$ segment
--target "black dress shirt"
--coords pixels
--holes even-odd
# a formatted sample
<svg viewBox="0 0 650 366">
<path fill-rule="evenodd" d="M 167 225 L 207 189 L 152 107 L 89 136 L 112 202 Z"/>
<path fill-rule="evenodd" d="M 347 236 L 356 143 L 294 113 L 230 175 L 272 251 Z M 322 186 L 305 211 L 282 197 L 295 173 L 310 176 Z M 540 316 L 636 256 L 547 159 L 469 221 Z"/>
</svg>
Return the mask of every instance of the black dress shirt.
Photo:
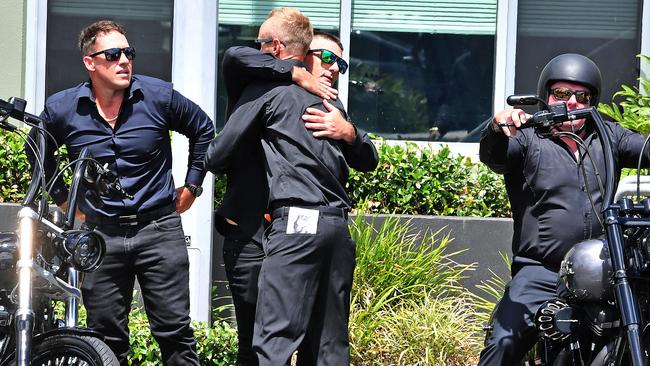
<svg viewBox="0 0 650 366">
<path fill-rule="evenodd" d="M 355 141 L 351 146 L 342 141 L 323 138 L 314 138 L 311 131 L 305 127 L 301 117 L 308 107 L 323 109 L 322 99 L 293 84 L 261 83 L 250 84 L 242 95 L 229 121 L 216 139 L 211 143 L 206 156 L 207 168 L 219 175 L 228 172 L 240 145 L 250 133 L 261 133 L 264 152 L 266 174 L 269 185 L 269 198 L 267 207 L 272 209 L 283 205 L 326 206 L 345 208 L 351 207 L 349 200 L 344 187 L 348 177 L 348 166 L 363 171 L 369 171 L 376 167 L 378 160 L 376 149 L 365 132 L 359 131 Z"/>
<path fill-rule="evenodd" d="M 225 223 L 224 218 L 228 218 L 235 221 L 245 234 L 251 235 L 256 234 L 257 241 L 261 242 L 261 236 L 263 215 L 267 211 L 268 191 L 268 184 L 266 180 L 263 152 L 259 133 L 251 133 L 244 137 L 238 148 L 237 152 L 233 154 L 230 169 L 226 172 L 227 180 L 226 190 L 222 203 L 216 211 L 215 223 L 220 232 L 225 235 L 223 228 Z M 226 114 L 227 119 L 232 113 L 246 86 L 254 82 L 262 80 L 281 82 L 290 82 L 292 78 L 291 69 L 299 62 L 295 60 L 281 60 L 270 54 L 248 47 L 235 46 L 227 49 L 224 55 L 222 74 L 228 97 L 228 104 Z"/>
<path fill-rule="evenodd" d="M 602 209 L 602 197 L 594 168 L 588 156 L 582 151 L 578 160 L 566 145 L 557 138 L 542 138 L 532 129 L 519 130 L 513 139 L 492 130 L 489 120 L 482 132 L 480 144 L 480 159 L 494 171 L 503 174 L 514 220 L 514 231 L 512 246 L 514 264 L 542 264 L 557 270 L 567 251 L 575 244 L 583 240 L 601 236 L 603 232 L 597 217 Z M 644 141 L 643 136 L 632 132 L 615 123 L 607 122 L 618 168 L 616 179 L 620 178 L 620 167 L 635 167 Z M 604 182 L 605 167 L 602 146 L 595 132 L 591 131 L 584 140 L 598 173 Z M 650 155 L 646 149 L 646 167 Z M 589 195 L 595 204 L 595 211 L 590 202 Z M 587 180 L 585 180 L 582 169 L 586 171 Z"/>
<path fill-rule="evenodd" d="M 114 216 L 147 211 L 173 203 L 176 197 L 176 193 L 171 171 L 172 157 L 170 131 L 176 131 L 188 137 L 190 142 L 188 165 L 185 183 L 200 185 L 205 177 L 204 160 L 205 152 L 214 135 L 214 126 L 209 117 L 194 103 L 172 88 L 172 84 L 161 80 L 140 75 L 134 75 L 130 87 L 126 89 L 119 116 L 113 129 L 99 114 L 89 81 L 49 97 L 41 115 L 46 121 L 46 128 L 54 137 L 59 145 L 66 144 L 71 160 L 76 159 L 82 148 L 87 147 L 94 157 L 102 163 L 108 163 L 110 169 L 120 177 L 120 182 L 125 191 L 133 195 L 134 199 L 126 199 L 113 194 L 101 197 L 104 206 L 96 207 L 82 194 L 78 202 L 81 211 L 90 216 Z M 67 200 L 67 189 L 59 179 L 52 190 L 52 196 L 58 205 Z M 54 166 L 54 147 L 51 141 L 48 146 L 46 170 L 50 179 Z"/>
</svg>

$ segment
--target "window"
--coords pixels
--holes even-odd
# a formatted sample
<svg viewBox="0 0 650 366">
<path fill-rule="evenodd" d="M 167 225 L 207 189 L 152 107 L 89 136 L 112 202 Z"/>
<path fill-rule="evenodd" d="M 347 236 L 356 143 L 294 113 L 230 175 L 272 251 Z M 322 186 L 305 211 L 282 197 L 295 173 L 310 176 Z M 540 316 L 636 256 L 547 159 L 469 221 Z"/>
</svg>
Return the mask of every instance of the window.
<svg viewBox="0 0 650 366">
<path fill-rule="evenodd" d="M 640 51 L 640 27 L 642 2 L 638 0 L 621 0 L 616 2 L 600 0 L 575 0 L 570 2 L 551 0 L 542 2 L 534 0 L 519 0 L 515 88 L 515 92 L 526 94 L 536 93 L 538 78 L 541 70 L 548 61 L 559 54 L 570 52 L 583 54 L 593 60 L 600 68 L 603 78 L 603 87 L 600 102 L 609 103 L 614 92 L 620 90 L 620 84 L 635 85 L 639 72 L 639 60 L 635 57 Z"/>
<path fill-rule="evenodd" d="M 496 0 L 441 1 L 433 2 L 427 0 L 409 1 L 392 0 L 379 3 L 372 0 L 354 0 L 352 4 L 352 29 L 350 51 L 349 113 L 353 121 L 364 129 L 390 139 L 459 141 L 478 141 L 476 127 L 491 114 L 492 105 L 496 17 Z"/>
<path fill-rule="evenodd" d="M 257 37 L 259 27 L 266 19 L 272 9 L 280 7 L 294 7 L 309 17 L 313 27 L 318 30 L 323 30 L 338 35 L 339 13 L 339 3 L 334 1 L 314 0 L 306 2 L 295 0 L 278 1 L 268 0 L 243 1 L 239 0 L 219 0 L 218 18 L 219 30 L 218 70 L 221 70 L 222 60 L 225 50 L 233 46 L 242 46 L 259 47 L 253 43 Z M 222 78 L 218 77 L 217 104 L 217 113 L 215 119 L 215 124 L 218 130 L 224 125 L 225 111 L 227 103 L 227 96 Z"/>
<path fill-rule="evenodd" d="M 46 83 L 46 97 L 61 90 L 72 87 L 88 79 L 88 75 L 82 63 L 78 43 L 78 36 L 81 29 L 95 21 L 103 19 L 115 20 L 125 27 L 130 44 L 137 49 L 137 57 L 134 63 L 134 72 L 171 81 L 171 69 L 173 0 L 117 0 L 110 2 L 98 0 L 48 0 Z"/>
</svg>

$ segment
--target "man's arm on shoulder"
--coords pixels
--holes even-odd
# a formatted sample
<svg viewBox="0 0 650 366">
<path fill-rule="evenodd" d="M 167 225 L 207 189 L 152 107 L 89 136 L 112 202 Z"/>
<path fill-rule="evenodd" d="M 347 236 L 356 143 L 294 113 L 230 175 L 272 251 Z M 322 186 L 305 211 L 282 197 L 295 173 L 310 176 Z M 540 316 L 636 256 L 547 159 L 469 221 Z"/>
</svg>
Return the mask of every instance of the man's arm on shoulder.
<svg viewBox="0 0 650 366">
<path fill-rule="evenodd" d="M 270 54 L 250 47 L 236 46 L 227 49 L 224 55 L 223 64 L 223 74 L 226 81 L 226 87 L 229 98 L 238 99 L 237 89 L 241 90 L 250 83 L 254 81 L 292 81 L 312 93 L 321 97 L 335 99 L 338 91 L 311 74 L 305 68 L 298 60 L 285 60 L 279 59 Z"/>
<path fill-rule="evenodd" d="M 295 60 L 281 60 L 268 53 L 264 53 L 259 50 L 250 47 L 238 46 L 227 48 L 224 55 L 223 64 L 223 72 L 224 76 L 228 77 L 232 76 L 241 81 L 245 84 L 252 80 L 281 81 L 292 81 L 292 68 L 298 62 Z"/>
<path fill-rule="evenodd" d="M 240 144 L 248 134 L 256 132 L 256 128 L 261 128 L 262 118 L 266 111 L 267 98 L 263 93 L 269 89 L 257 86 L 246 87 L 246 89 L 239 100 L 235 109 L 222 130 L 218 135 L 209 145 L 207 153 L 205 157 L 205 164 L 207 169 L 216 174 L 226 174 L 230 167 L 230 163 L 237 152 Z"/>
</svg>

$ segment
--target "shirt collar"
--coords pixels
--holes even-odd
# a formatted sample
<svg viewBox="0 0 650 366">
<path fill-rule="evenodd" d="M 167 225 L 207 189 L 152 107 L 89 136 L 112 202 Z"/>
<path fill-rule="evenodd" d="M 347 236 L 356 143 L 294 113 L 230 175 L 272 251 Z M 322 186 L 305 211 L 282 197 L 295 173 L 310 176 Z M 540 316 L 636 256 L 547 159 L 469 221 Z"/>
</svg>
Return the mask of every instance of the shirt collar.
<svg viewBox="0 0 650 366">
<path fill-rule="evenodd" d="M 95 102 L 95 97 L 92 92 L 91 83 L 92 81 L 88 80 L 81 84 L 78 90 L 76 98 L 78 102 L 80 100 L 83 98 L 88 98 L 90 101 Z M 136 91 L 141 91 L 142 87 L 142 83 L 137 77 L 136 75 L 132 75 L 132 80 L 130 85 L 127 89 L 128 99 L 132 99 Z"/>
</svg>

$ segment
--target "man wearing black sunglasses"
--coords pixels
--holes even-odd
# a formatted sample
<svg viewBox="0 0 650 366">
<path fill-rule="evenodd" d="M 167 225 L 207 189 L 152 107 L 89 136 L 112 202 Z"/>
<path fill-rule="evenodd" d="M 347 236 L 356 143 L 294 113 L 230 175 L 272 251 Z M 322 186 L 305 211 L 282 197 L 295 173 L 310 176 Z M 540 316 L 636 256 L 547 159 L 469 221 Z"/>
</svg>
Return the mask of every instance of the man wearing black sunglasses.
<svg viewBox="0 0 650 366">
<path fill-rule="evenodd" d="M 323 109 L 322 99 L 293 84 L 259 81 L 246 86 L 221 134 L 212 142 L 205 160 L 208 168 L 219 174 L 231 172 L 239 156 L 254 149 L 254 139 L 262 139 L 262 165 L 268 179 L 268 198 L 261 201 L 261 208 L 269 210 L 272 221 L 263 238 L 265 257 L 261 267 L 253 343 L 260 365 L 288 365 L 293 352 L 299 348 L 299 364 L 349 364 L 347 318 L 349 314 L 349 293 L 354 265 L 354 246 L 347 232 L 346 213 L 350 203 L 344 188 L 348 164 L 360 170 L 372 170 L 377 164 L 376 150 L 365 133 L 356 133 L 350 144 L 340 140 L 313 137 L 300 118 L 309 107 Z M 282 59 L 303 60 L 311 40 L 311 27 L 305 16 L 293 9 L 275 9 L 260 28 L 258 39 L 261 51 Z M 241 212 L 259 223 L 262 213 Z M 300 234 L 296 229 L 300 222 Z M 300 31 L 296 33 L 298 23 Z"/>
<path fill-rule="evenodd" d="M 130 45 L 121 26 L 113 21 L 98 21 L 83 29 L 78 37 L 83 63 L 89 75 L 89 81 L 48 97 L 42 116 L 46 121 L 46 128 L 55 137 L 57 145 L 66 145 L 71 159 L 76 159 L 82 148 L 88 148 L 93 156 L 117 175 L 125 191 L 133 195 L 132 199 L 110 194 L 98 198 L 80 193 L 79 209 L 85 216 L 86 224 L 101 234 L 106 240 L 106 255 L 103 263 L 97 271 L 86 275 L 82 288 L 88 326 L 104 335 L 106 342 L 114 352 L 122 365 L 126 365 L 129 348 L 128 318 L 135 279 L 139 284 L 153 335 L 160 346 L 164 365 L 199 365 L 189 314 L 189 260 L 180 216 L 201 193 L 201 185 L 206 173 L 203 161 L 207 146 L 214 136 L 214 128 L 211 120 L 198 106 L 173 89 L 171 83 L 141 75 L 133 75 L 133 61 L 136 55 L 135 49 Z M 172 159 L 170 133 L 172 129 L 188 137 L 190 149 L 187 174 L 183 186 L 175 188 L 171 170 Z M 60 179 L 53 187 L 52 195 L 57 204 L 65 205 L 67 190 Z M 56 161 L 53 155 L 55 147 L 49 144 L 46 172 L 51 177 Z"/>
<path fill-rule="evenodd" d="M 257 284 L 264 254 L 262 246 L 262 233 L 265 227 L 259 220 L 267 209 L 267 186 L 259 137 L 254 137 L 249 143 L 245 143 L 228 173 L 228 185 L 222 204 L 215 213 L 215 225 L 224 238 L 223 254 L 225 267 L 234 306 L 238 329 L 238 365 L 257 365 L 257 357 L 252 350 L 252 341 L 258 289 Z M 255 81 L 267 80 L 272 82 L 293 81 L 312 93 L 328 99 L 335 99 L 336 89 L 330 88 L 338 80 L 339 70 L 336 63 L 322 61 L 317 55 L 308 55 L 303 66 L 296 59 L 283 59 L 285 44 L 278 56 L 247 47 L 238 46 L 227 49 L 223 59 L 223 77 L 228 95 L 227 118 L 231 113 L 245 87 Z M 305 126 L 314 131 L 313 136 L 354 142 L 356 131 L 354 126 L 346 120 L 337 107 L 343 110 L 339 102 L 336 107 L 325 100 L 326 111 L 316 108 L 308 108 L 304 116 Z M 342 46 L 338 38 L 328 33 L 315 32 L 310 47 L 315 48 L 325 47 L 342 54 Z M 272 43 L 274 38 L 256 39 L 256 44 Z M 304 70 L 305 65 L 310 72 Z"/>
<path fill-rule="evenodd" d="M 540 305 L 561 295 L 561 290 L 557 288 L 558 272 L 562 259 L 572 246 L 581 241 L 602 236 L 603 229 L 599 221 L 602 208 L 602 194 L 597 173 L 605 171 L 601 144 L 591 124 L 584 119 L 567 121 L 545 134 L 529 129 L 518 130 L 530 116 L 520 109 L 507 109 L 499 112 L 485 124 L 480 140 L 480 159 L 494 171 L 503 174 L 513 214 L 514 234 L 512 241 L 512 277 L 493 315 L 493 329 L 486 339 L 486 346 L 481 353 L 479 365 L 518 365 L 537 339 L 537 332 L 533 322 L 533 317 Z M 569 111 L 597 105 L 601 90 L 601 73 L 595 63 L 586 57 L 578 54 L 563 54 L 552 59 L 541 72 L 538 83 L 538 96 L 550 104 L 565 103 Z M 632 132 L 615 123 L 606 122 L 620 167 L 636 167 L 644 142 L 643 136 Z M 648 167 L 650 152 L 646 149 L 644 163 Z"/>
</svg>

